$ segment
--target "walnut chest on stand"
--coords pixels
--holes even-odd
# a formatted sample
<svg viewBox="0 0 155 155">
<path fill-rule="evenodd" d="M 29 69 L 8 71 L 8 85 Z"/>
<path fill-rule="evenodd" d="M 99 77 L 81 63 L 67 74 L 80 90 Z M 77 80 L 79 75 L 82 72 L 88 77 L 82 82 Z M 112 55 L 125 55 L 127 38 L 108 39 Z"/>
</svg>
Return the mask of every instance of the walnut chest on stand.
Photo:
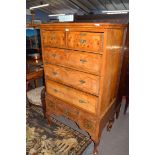
<svg viewBox="0 0 155 155">
<path fill-rule="evenodd" d="M 116 112 L 116 99 L 119 82 L 122 63 L 124 41 L 126 34 L 126 25 L 102 23 L 55 23 L 51 24 L 43 24 L 40 26 L 41 30 L 41 36 L 43 60 L 44 68 L 45 80 L 46 94 L 45 98 L 46 102 L 45 109 L 45 113 L 48 121 L 51 114 L 62 115 L 76 122 L 80 128 L 88 132 L 95 144 L 95 155 L 97 145 L 98 145 L 102 130 L 109 121 L 108 128 L 109 130 L 110 128 Z"/>
</svg>

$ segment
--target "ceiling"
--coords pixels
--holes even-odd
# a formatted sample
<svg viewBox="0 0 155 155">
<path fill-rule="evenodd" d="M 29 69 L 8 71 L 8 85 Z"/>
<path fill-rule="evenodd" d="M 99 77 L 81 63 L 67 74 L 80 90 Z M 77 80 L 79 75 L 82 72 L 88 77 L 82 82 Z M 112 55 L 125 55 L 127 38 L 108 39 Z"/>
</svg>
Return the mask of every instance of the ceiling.
<svg viewBox="0 0 155 155">
<path fill-rule="evenodd" d="M 42 4 L 50 4 L 49 6 L 41 8 L 39 8 L 37 9 L 47 14 L 72 14 L 81 15 L 98 14 L 102 14 L 102 11 L 106 11 L 121 10 L 129 10 L 129 0 L 26 0 L 26 6 L 28 10 L 30 7 Z"/>
</svg>

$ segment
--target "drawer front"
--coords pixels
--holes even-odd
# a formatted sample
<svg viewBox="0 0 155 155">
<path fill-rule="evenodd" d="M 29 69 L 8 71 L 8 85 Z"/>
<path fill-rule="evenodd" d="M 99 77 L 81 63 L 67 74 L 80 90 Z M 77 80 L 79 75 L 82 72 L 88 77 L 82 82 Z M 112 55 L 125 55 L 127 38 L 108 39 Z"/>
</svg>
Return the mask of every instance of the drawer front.
<svg viewBox="0 0 155 155">
<path fill-rule="evenodd" d="M 71 50 L 66 50 L 62 49 L 50 48 L 52 49 L 48 49 L 44 50 L 44 61 L 49 63 L 63 65 L 61 66 L 66 66 L 74 69 L 74 68 L 79 70 L 84 71 L 95 74 L 99 75 L 100 71 L 101 63 L 101 55 L 97 54 L 87 53 L 83 52 L 79 52 Z"/>
<path fill-rule="evenodd" d="M 73 49 L 81 50 L 84 51 L 95 52 L 102 53 L 103 45 L 103 33 L 97 33 L 81 32 L 69 32 L 67 38 L 67 47 Z"/>
<path fill-rule="evenodd" d="M 80 91 L 74 89 L 57 83 L 49 80 L 46 80 L 46 89 L 48 94 L 52 95 L 57 98 L 62 100 L 63 101 L 67 102 L 81 108 L 93 113 L 95 113 L 96 110 L 95 110 L 97 102 L 98 102 L 98 98 L 92 95 L 87 94 Z"/>
<path fill-rule="evenodd" d="M 43 30 L 42 33 L 43 46 L 44 48 L 53 47 L 65 47 L 65 32 L 61 31 L 51 31 Z"/>
<path fill-rule="evenodd" d="M 63 83 L 67 85 L 72 86 L 79 89 L 92 94 L 98 95 L 99 89 L 99 77 L 94 75 L 89 74 L 81 72 L 66 68 L 62 67 L 54 66 L 56 65 L 45 65 L 44 68 L 45 72 L 45 76 L 46 76 L 51 79 L 58 82 Z"/>
<path fill-rule="evenodd" d="M 91 133 L 94 133 L 96 131 L 97 125 L 97 121 L 95 117 L 88 113 L 84 112 L 81 111 L 80 114 L 79 118 L 80 122 L 80 125 L 86 130 Z"/>
<path fill-rule="evenodd" d="M 56 104 L 56 110 L 59 115 L 62 115 L 71 119 L 76 120 L 77 119 L 79 115 L 79 111 L 76 109 L 72 107 L 67 106 L 69 105 L 63 104 Z"/>
<path fill-rule="evenodd" d="M 96 125 L 96 121 L 95 120 L 91 120 L 87 118 L 85 118 L 81 120 L 81 126 L 88 131 L 92 133 L 95 132 Z"/>
<path fill-rule="evenodd" d="M 41 38 L 42 36 L 41 40 L 42 38 L 43 47 L 50 47 L 51 46 L 50 39 L 51 36 L 50 31 L 48 31 L 42 30 L 42 34 Z"/>
</svg>

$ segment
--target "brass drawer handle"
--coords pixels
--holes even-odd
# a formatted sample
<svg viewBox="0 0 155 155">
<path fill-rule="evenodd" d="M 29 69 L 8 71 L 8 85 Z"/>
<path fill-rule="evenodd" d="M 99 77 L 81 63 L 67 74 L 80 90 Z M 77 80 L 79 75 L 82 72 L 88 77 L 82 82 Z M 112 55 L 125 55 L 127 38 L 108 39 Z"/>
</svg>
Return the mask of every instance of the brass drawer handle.
<svg viewBox="0 0 155 155">
<path fill-rule="evenodd" d="M 86 36 L 86 33 L 80 33 L 80 36 Z"/>
<path fill-rule="evenodd" d="M 56 72 L 52 72 L 52 73 L 55 77 L 58 73 Z"/>
<path fill-rule="evenodd" d="M 53 90 L 56 94 L 58 91 L 57 89 L 53 89 Z"/>
<path fill-rule="evenodd" d="M 54 57 L 55 59 L 56 55 L 57 54 L 51 54 L 53 58 Z"/>
<path fill-rule="evenodd" d="M 80 83 L 82 84 L 87 83 L 83 80 L 79 80 Z"/>
<path fill-rule="evenodd" d="M 49 64 L 49 63 L 45 61 L 44 63 L 45 65 L 48 64 Z"/>
<path fill-rule="evenodd" d="M 82 39 L 80 39 L 80 44 L 82 44 L 86 43 L 86 40 Z"/>
<path fill-rule="evenodd" d="M 80 62 L 83 63 L 87 62 L 88 61 L 84 59 L 80 59 Z"/>
<path fill-rule="evenodd" d="M 51 40 L 55 40 L 55 37 L 53 36 L 52 35 Z"/>
<path fill-rule="evenodd" d="M 46 45 L 43 47 L 48 48 L 50 47 L 50 45 Z"/>
<path fill-rule="evenodd" d="M 86 103 L 86 101 L 80 99 L 79 102 L 80 103 Z"/>
</svg>

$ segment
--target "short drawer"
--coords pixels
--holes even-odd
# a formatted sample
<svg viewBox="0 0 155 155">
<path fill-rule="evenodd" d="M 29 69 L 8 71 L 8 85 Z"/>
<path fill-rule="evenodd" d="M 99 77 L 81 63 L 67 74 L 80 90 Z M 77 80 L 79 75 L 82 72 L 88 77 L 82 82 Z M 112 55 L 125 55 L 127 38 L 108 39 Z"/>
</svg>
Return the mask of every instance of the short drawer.
<svg viewBox="0 0 155 155">
<path fill-rule="evenodd" d="M 67 43 L 67 47 L 73 49 L 85 51 L 101 53 L 103 52 L 103 33 L 98 33 L 82 32 L 68 32 Z"/>
<path fill-rule="evenodd" d="M 95 119 L 91 116 L 90 115 L 90 114 L 85 113 L 84 115 L 80 115 L 79 119 L 80 121 L 80 126 L 86 130 L 87 131 L 91 133 L 94 133 L 95 132 L 97 127 L 97 123 L 96 119 Z M 83 113 L 85 112 L 80 112 Z"/>
<path fill-rule="evenodd" d="M 46 76 L 51 79 L 58 82 L 63 83 L 67 85 L 72 86 L 76 88 L 92 94 L 97 95 L 98 95 L 99 91 L 99 77 L 94 75 L 85 73 L 70 69 L 58 66 L 52 65 L 44 65 L 45 75 Z"/>
<path fill-rule="evenodd" d="M 59 115 L 62 115 L 71 119 L 76 120 L 77 119 L 79 115 L 79 111 L 73 107 L 71 107 L 63 103 L 64 104 L 58 104 L 57 102 L 56 106 L 56 110 Z"/>
<path fill-rule="evenodd" d="M 62 66 L 66 66 L 71 68 L 83 71 L 98 75 L 100 74 L 101 62 L 101 55 L 99 54 L 88 53 L 84 52 L 69 50 L 53 48 L 48 48 L 43 51 L 44 61 L 44 63 L 48 63 L 57 64 Z"/>
<path fill-rule="evenodd" d="M 42 36 L 43 48 L 46 48 L 44 49 L 51 47 L 64 47 L 66 46 L 65 41 L 65 32 L 63 31 L 56 31 L 42 30 Z"/>
<path fill-rule="evenodd" d="M 83 118 L 81 121 L 81 126 L 85 128 L 83 129 L 85 129 L 90 132 L 95 132 L 96 126 L 96 121 L 95 120 L 91 120 L 87 118 Z"/>
<path fill-rule="evenodd" d="M 81 108 L 86 110 L 92 113 L 95 113 L 96 111 L 96 105 L 98 101 L 98 97 L 82 92 L 77 90 L 70 87 L 65 86 L 61 84 L 59 84 L 53 81 L 47 80 L 46 81 L 46 89 L 47 93 L 53 96 L 59 98 L 57 99 L 61 99 L 61 100 L 74 105 Z"/>
</svg>

